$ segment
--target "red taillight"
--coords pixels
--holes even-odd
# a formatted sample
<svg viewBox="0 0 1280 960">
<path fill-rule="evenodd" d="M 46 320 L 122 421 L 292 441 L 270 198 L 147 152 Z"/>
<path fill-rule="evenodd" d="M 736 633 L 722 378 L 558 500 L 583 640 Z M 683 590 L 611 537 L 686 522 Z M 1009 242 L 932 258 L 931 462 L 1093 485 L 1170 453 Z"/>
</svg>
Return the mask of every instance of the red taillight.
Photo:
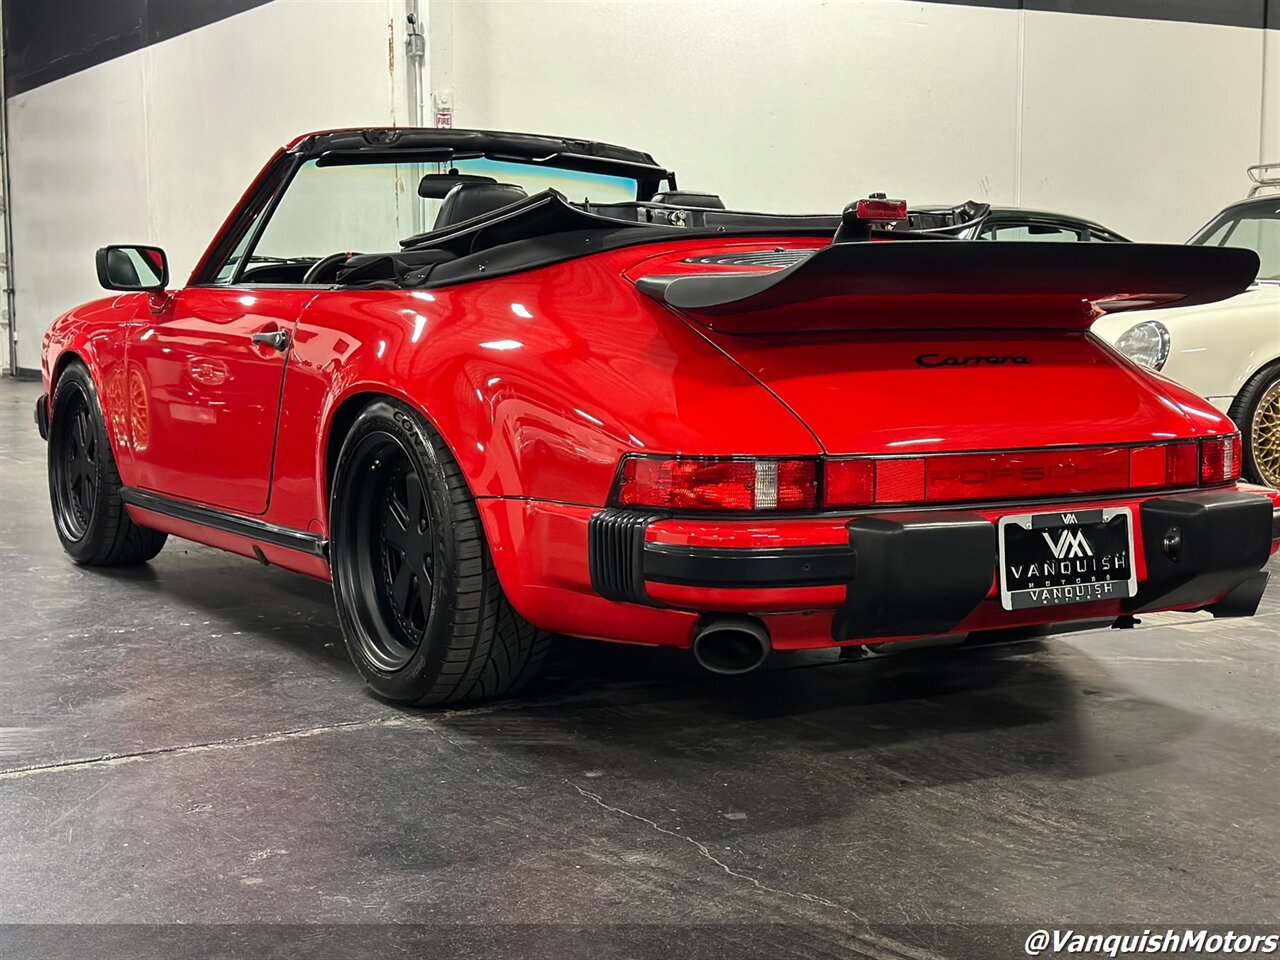
<svg viewBox="0 0 1280 960">
<path fill-rule="evenodd" d="M 985 454 L 940 454 L 911 458 L 831 458 L 824 463 L 824 505 L 827 509 L 881 505 L 1011 500 L 1107 493 L 1170 487 L 1193 487 L 1200 483 L 1223 482 L 1200 470 L 1212 459 L 1225 460 L 1218 443 L 1215 453 L 1204 453 L 1196 440 L 1131 447 L 1066 448 L 1030 451 L 1010 451 Z"/>
<path fill-rule="evenodd" d="M 926 461 L 920 458 L 903 458 L 878 461 L 876 468 L 876 503 L 907 503 L 919 501 L 925 495 Z"/>
<path fill-rule="evenodd" d="M 1200 457 L 1199 480 L 1202 485 L 1209 485 L 1225 483 L 1238 479 L 1240 474 L 1241 438 L 1239 434 L 1233 434 L 1228 436 L 1203 439 L 1200 444 Z"/>
<path fill-rule="evenodd" d="M 1130 460 L 1129 489 L 1139 490 L 1163 487 L 1197 486 L 1198 478 L 1198 444 L 1194 441 L 1166 444 L 1157 444 L 1130 448 Z"/>
<path fill-rule="evenodd" d="M 673 458 L 629 456 L 623 462 L 615 496 L 617 504 L 675 510 L 712 510 L 735 511 L 769 510 L 790 511 L 815 509 L 817 503 L 816 462 L 812 460 Z"/>
<path fill-rule="evenodd" d="M 1069 450 L 1033 451 L 984 455 L 940 455 L 929 459 L 927 471 L 926 501 L 948 501 L 985 499 L 1030 498 L 1088 493 L 1127 489 L 1129 484 L 1129 451 L 1125 448 L 1088 448 Z"/>
<path fill-rule="evenodd" d="M 847 458 L 826 460 L 824 471 L 824 505 L 829 508 L 863 506 L 878 504 L 902 504 L 923 501 L 925 489 L 925 460 L 921 458 L 891 458 L 887 459 Z"/>
<path fill-rule="evenodd" d="M 1198 444 L 1192 441 L 1169 444 L 1166 448 L 1165 473 L 1165 486 L 1195 486 L 1199 482 L 1198 459 Z"/>
<path fill-rule="evenodd" d="M 822 509 L 832 509 L 921 504 L 1037 499 L 1215 485 L 1232 482 L 1240 476 L 1241 438 L 1237 435 L 1123 447 L 1083 447 L 987 453 L 934 454 L 920 457 L 837 457 L 824 460 L 672 457 L 629 455 L 623 459 L 612 503 L 672 510 L 769 511 L 808 511 L 819 507 L 817 470 L 822 468 Z"/>
<path fill-rule="evenodd" d="M 827 460 L 824 467 L 824 505 L 828 507 L 855 506 L 869 505 L 875 503 L 875 479 L 876 461 L 869 459 Z"/>
<path fill-rule="evenodd" d="M 947 502 L 1033 498 L 1128 489 L 1129 483 L 1129 450 L 1125 448 L 1088 448 L 1053 451 L 1035 451 L 982 454 L 935 455 L 923 458 L 856 458 L 828 460 L 825 467 L 824 503 L 828 508 L 887 504 Z"/>
<path fill-rule="evenodd" d="M 903 200 L 890 200 L 879 197 L 858 200 L 856 210 L 857 218 L 863 220 L 887 222 L 901 220 L 907 218 L 907 202 Z"/>
</svg>

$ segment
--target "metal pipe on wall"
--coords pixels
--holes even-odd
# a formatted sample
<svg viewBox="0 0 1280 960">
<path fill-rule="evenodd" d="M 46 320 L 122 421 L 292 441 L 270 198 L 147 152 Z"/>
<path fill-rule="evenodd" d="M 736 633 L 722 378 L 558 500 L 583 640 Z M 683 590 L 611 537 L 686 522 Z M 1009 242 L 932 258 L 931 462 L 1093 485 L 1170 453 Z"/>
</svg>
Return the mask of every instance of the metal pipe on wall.
<svg viewBox="0 0 1280 960">
<path fill-rule="evenodd" d="M 10 141 L 8 123 L 7 95 L 4 79 L 4 55 L 2 42 L 0 45 L 0 203 L 3 207 L 3 238 L 4 248 L 0 258 L 3 262 L 4 278 L 3 290 L 4 298 L 4 336 L 8 355 L 7 372 L 15 377 L 19 374 L 16 344 L 16 332 L 15 295 L 13 277 L 13 240 L 11 214 L 11 194 L 9 163 Z M 0 36 L 3 36 L 3 13 L 0 9 Z"/>
</svg>

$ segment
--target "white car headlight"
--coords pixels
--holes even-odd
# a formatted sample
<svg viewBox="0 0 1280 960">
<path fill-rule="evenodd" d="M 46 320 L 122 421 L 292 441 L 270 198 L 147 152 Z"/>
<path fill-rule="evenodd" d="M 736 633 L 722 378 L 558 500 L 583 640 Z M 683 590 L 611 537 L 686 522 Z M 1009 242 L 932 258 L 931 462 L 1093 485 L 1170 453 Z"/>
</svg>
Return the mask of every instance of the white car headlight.
<svg viewBox="0 0 1280 960">
<path fill-rule="evenodd" d="M 1126 330 L 1117 340 L 1115 346 L 1122 353 L 1135 362 L 1155 370 L 1161 370 L 1168 358 L 1170 349 L 1170 335 L 1168 329 L 1158 321 L 1145 320 Z"/>
</svg>

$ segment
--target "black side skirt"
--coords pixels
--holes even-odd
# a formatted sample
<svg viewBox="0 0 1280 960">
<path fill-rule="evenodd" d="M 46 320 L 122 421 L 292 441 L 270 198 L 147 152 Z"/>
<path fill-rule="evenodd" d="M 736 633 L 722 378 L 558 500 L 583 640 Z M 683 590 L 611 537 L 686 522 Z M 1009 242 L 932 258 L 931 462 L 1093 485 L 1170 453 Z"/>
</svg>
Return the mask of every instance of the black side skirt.
<svg viewBox="0 0 1280 960">
<path fill-rule="evenodd" d="M 121 491 L 121 498 L 126 504 L 174 518 L 269 545 L 293 550 L 327 559 L 327 540 L 316 534 L 276 525 L 188 502 L 124 486 Z"/>
</svg>

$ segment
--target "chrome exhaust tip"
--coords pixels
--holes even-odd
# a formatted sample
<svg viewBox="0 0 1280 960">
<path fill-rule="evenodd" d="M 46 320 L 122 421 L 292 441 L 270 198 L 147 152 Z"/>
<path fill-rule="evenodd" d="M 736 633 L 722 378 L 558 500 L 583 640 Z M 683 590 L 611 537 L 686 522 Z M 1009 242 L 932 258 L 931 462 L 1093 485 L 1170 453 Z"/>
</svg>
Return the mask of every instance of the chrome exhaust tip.
<svg viewBox="0 0 1280 960">
<path fill-rule="evenodd" d="M 698 627 L 693 640 L 692 653 L 697 663 L 708 672 L 719 675 L 739 675 L 754 671 L 764 663 L 771 649 L 768 631 L 757 618 L 743 616 L 705 617 Z"/>
</svg>

